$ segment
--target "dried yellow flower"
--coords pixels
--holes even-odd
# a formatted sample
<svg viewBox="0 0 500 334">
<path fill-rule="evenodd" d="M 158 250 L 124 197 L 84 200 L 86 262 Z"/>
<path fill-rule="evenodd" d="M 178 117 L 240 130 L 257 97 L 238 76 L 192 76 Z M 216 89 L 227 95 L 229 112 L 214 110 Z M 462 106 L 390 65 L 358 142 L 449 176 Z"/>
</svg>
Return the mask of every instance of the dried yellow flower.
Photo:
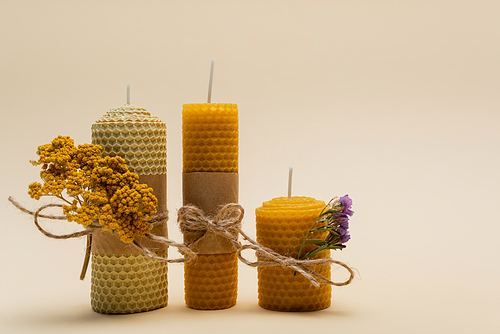
<svg viewBox="0 0 500 334">
<path fill-rule="evenodd" d="M 147 222 L 156 211 L 157 201 L 151 188 L 144 184 L 140 184 L 138 175 L 129 171 L 125 161 L 120 157 L 101 157 L 102 146 L 87 144 L 75 146 L 73 140 L 67 136 L 58 136 L 51 143 L 39 146 L 37 152 L 39 159 L 35 161 L 29 161 L 35 166 L 42 166 L 40 175 L 43 183 L 34 182 L 29 185 L 28 195 L 37 200 L 44 196 L 54 196 L 64 201 L 63 212 L 68 220 L 87 226 L 93 222 L 98 222 L 106 230 L 115 230 L 123 241 L 129 243 L 133 241 L 135 236 L 144 236 L 151 230 L 151 225 Z"/>
</svg>

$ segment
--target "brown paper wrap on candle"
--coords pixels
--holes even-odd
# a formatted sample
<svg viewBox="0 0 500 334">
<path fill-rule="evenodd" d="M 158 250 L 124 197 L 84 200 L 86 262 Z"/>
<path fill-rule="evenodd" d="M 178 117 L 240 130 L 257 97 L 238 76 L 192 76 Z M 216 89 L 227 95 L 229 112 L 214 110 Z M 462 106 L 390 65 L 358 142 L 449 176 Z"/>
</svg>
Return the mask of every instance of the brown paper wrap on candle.
<svg viewBox="0 0 500 334">
<path fill-rule="evenodd" d="M 101 230 L 93 234 L 92 241 L 92 254 L 119 254 L 123 255 L 130 254 L 142 254 L 142 251 L 140 250 L 132 244 L 128 244 L 121 241 L 118 235 L 110 231 Z M 161 213 L 167 211 L 167 201 L 166 174 L 155 174 L 153 175 L 139 175 L 139 182 L 147 184 L 149 187 L 153 188 L 153 195 L 158 199 L 157 213 Z M 162 253 L 166 253 L 167 249 L 166 245 L 156 242 L 146 238 L 136 237 L 136 241 L 143 246 L 158 254 Z M 155 224 L 151 230 L 152 234 L 160 236 L 168 237 L 167 222 Z"/>
<path fill-rule="evenodd" d="M 217 213 L 220 206 L 231 203 L 238 203 L 239 185 L 239 177 L 238 173 L 215 172 L 193 172 L 189 173 L 183 173 L 183 205 L 191 204 L 196 206 L 203 210 L 206 215 L 214 217 Z M 204 232 L 188 232 L 184 233 L 184 243 L 190 247 L 195 252 L 199 254 L 221 254 L 230 253 L 236 251 L 233 245 L 224 237 L 216 234 L 211 231 Z M 239 237 L 236 233 L 235 238 Z"/>
</svg>

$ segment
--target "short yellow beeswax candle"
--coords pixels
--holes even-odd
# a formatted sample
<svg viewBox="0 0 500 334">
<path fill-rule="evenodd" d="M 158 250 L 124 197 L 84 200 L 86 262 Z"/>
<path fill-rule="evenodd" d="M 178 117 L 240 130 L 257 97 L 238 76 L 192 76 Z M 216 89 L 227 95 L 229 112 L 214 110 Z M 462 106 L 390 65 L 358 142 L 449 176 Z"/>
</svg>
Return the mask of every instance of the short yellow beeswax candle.
<svg viewBox="0 0 500 334">
<path fill-rule="evenodd" d="M 262 206 L 256 209 L 256 226 L 257 242 L 263 246 L 270 248 L 282 255 L 297 258 L 303 240 L 307 232 L 325 206 L 325 202 L 312 198 L 295 196 L 290 198 L 280 197 L 264 202 Z M 258 291 L 259 305 L 266 309 L 280 311 L 314 311 L 328 308 L 331 303 L 331 285 L 323 284 L 315 288 L 308 279 L 298 273 L 294 274 L 292 269 L 276 267 L 258 267 Z M 330 264 L 311 267 L 315 272 L 330 280 Z M 310 258 L 314 259 L 330 257 L 330 251 L 324 251 Z M 325 237 L 326 232 L 315 232 L 310 234 L 310 238 L 320 239 Z M 307 242 L 301 254 L 305 254 L 317 247 Z"/>
<path fill-rule="evenodd" d="M 215 215 L 219 206 L 231 203 L 238 203 L 238 111 L 237 104 L 209 103 L 201 104 L 184 104 L 182 118 L 183 126 L 183 192 L 184 204 L 193 204 L 200 207 L 207 215 Z M 237 296 L 238 261 L 236 251 L 232 250 L 221 253 L 208 250 L 199 251 L 197 261 L 185 264 L 185 302 L 188 307 L 196 309 L 225 309 L 235 305 Z"/>
</svg>

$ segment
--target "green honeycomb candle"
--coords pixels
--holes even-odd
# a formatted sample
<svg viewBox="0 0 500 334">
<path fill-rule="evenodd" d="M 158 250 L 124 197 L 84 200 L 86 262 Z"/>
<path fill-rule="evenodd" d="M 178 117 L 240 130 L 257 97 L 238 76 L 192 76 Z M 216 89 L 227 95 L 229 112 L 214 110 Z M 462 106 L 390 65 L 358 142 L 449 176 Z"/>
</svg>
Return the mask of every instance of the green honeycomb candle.
<svg viewBox="0 0 500 334">
<path fill-rule="evenodd" d="M 92 273 L 91 296 L 92 309 L 100 313 L 134 313 L 153 310 L 167 305 L 168 300 L 167 295 L 167 266 L 163 263 L 142 255 L 123 255 L 119 256 L 94 254 L 92 258 Z"/>
<path fill-rule="evenodd" d="M 92 250 L 91 305 L 94 311 L 101 313 L 134 313 L 147 311 L 165 307 L 168 301 L 167 264 L 147 257 L 131 245 L 122 242 L 109 232 L 93 234 Z M 157 117 L 151 115 L 146 109 L 127 104 L 121 107 L 110 110 L 92 125 L 92 144 L 103 146 L 103 154 L 110 156 L 121 156 L 126 162 L 130 170 L 138 174 L 140 182 L 148 184 L 153 189 L 153 193 L 158 199 L 158 213 L 166 212 L 166 124 Z M 167 237 L 166 222 L 153 228 L 151 233 Z M 166 256 L 167 249 L 156 246 L 153 250 L 158 256 Z"/>
<path fill-rule="evenodd" d="M 103 146 L 103 154 L 110 156 L 121 156 L 126 162 L 130 170 L 140 175 L 161 174 L 166 173 L 166 124 L 157 117 L 150 114 L 146 109 L 132 105 L 124 105 L 124 106 L 110 110 L 92 125 L 92 144 Z"/>
<path fill-rule="evenodd" d="M 297 258 L 303 240 L 307 232 L 324 207 L 325 202 L 306 197 L 279 197 L 263 203 L 262 207 L 256 208 L 256 226 L 257 242 L 265 247 L 270 248 L 282 255 Z M 259 305 L 266 309 L 280 311 L 314 311 L 328 308 L 331 303 L 331 286 L 323 283 L 318 287 L 314 287 L 309 280 L 299 274 L 294 274 L 292 269 L 271 266 L 273 267 L 258 267 L 258 293 Z M 318 265 L 311 269 L 330 280 L 330 265 Z M 326 251 L 313 256 L 313 259 L 330 257 L 330 252 Z M 307 244 L 301 254 L 305 254 L 315 248 L 313 244 Z M 311 233 L 310 238 L 324 238 L 324 233 Z"/>
</svg>

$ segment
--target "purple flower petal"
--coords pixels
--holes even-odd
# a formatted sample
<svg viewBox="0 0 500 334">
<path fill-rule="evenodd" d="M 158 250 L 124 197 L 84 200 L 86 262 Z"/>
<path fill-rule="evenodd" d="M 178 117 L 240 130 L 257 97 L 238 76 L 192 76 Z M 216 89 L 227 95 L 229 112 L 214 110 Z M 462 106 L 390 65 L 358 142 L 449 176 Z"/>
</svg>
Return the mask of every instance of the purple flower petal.
<svg viewBox="0 0 500 334">
<path fill-rule="evenodd" d="M 351 210 L 347 208 L 345 208 L 341 211 L 344 213 L 350 216 L 352 216 L 354 212 L 354 211 Z"/>
<path fill-rule="evenodd" d="M 340 222 L 339 227 L 344 229 L 347 230 L 349 226 L 349 222 L 347 220 L 345 221 Z"/>
<path fill-rule="evenodd" d="M 352 201 L 347 194 L 345 195 L 339 199 L 340 203 L 345 207 L 343 208 L 351 208 L 352 204 Z"/>
<path fill-rule="evenodd" d="M 336 220 L 343 220 L 348 219 L 348 216 L 343 212 L 337 211 L 339 212 L 337 212 L 332 215 L 335 219 Z"/>
<path fill-rule="evenodd" d="M 342 244 L 348 241 L 349 239 L 350 241 L 350 235 L 351 234 L 347 233 L 346 234 L 341 236 L 341 242 Z"/>
<path fill-rule="evenodd" d="M 348 234 L 348 232 L 346 228 L 339 227 L 338 229 L 337 227 L 337 232 L 341 235 L 339 236 L 343 236 L 347 234 Z"/>
</svg>

